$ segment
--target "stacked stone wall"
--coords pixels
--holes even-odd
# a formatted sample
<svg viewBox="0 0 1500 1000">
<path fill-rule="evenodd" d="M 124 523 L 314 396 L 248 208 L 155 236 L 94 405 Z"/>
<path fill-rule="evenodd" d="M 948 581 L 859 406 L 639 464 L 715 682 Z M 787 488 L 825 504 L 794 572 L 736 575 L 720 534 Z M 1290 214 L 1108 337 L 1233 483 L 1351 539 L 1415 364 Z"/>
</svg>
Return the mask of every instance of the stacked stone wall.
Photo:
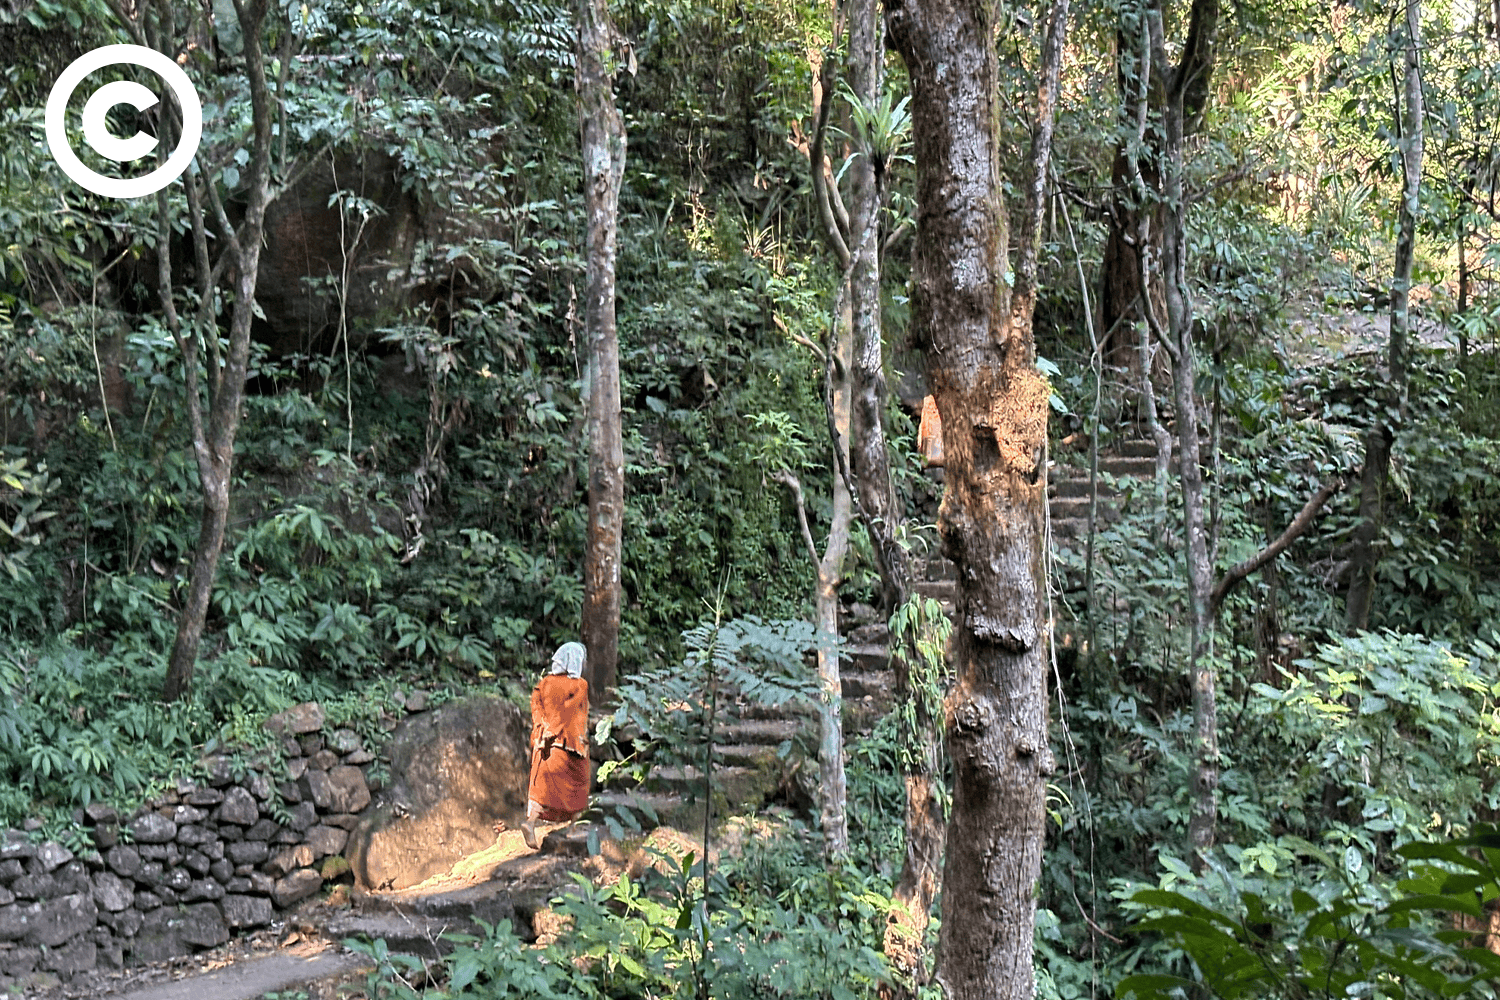
<svg viewBox="0 0 1500 1000">
<path fill-rule="evenodd" d="M 266 727 L 279 742 L 280 753 L 215 756 L 205 760 L 206 778 L 183 782 L 124 816 L 108 805 L 94 804 L 74 816 L 91 834 L 92 848 L 76 852 L 56 841 L 36 842 L 34 829 L 0 832 L 0 983 L 39 975 L 66 980 L 78 975 L 178 957 L 226 943 L 232 935 L 273 924 L 283 912 L 318 893 L 328 882 L 349 881 L 345 845 L 379 780 L 370 772 L 378 757 L 353 730 L 328 727 L 321 705 L 306 702 L 267 720 Z M 425 709 L 425 696 L 418 694 L 407 699 L 409 711 Z"/>
</svg>

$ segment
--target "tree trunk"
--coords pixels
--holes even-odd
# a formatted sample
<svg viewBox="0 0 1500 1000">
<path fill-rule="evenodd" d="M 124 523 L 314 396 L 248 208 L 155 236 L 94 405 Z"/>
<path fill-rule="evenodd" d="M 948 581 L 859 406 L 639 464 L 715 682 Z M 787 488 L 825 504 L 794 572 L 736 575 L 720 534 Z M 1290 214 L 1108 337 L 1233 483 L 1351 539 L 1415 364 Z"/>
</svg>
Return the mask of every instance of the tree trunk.
<svg viewBox="0 0 1500 1000">
<path fill-rule="evenodd" d="M 1390 300 L 1391 312 L 1386 384 L 1378 395 L 1381 406 L 1365 436 L 1365 454 L 1360 496 L 1360 521 L 1352 538 L 1351 579 L 1346 602 L 1346 629 L 1351 633 L 1368 628 L 1377 560 L 1376 545 L 1383 523 L 1383 494 L 1388 477 L 1394 436 L 1405 411 L 1409 316 L 1409 295 L 1414 258 L 1416 217 L 1418 211 L 1424 140 L 1423 121 L 1424 111 L 1420 72 L 1421 22 L 1421 0 L 1407 0 L 1405 7 L 1405 67 L 1402 108 L 1398 109 L 1403 186 Z M 1394 420 L 1387 421 L 1385 413 L 1394 413 Z"/>
<path fill-rule="evenodd" d="M 602 705 L 615 686 L 620 622 L 622 534 L 624 498 L 619 359 L 615 311 L 615 270 L 618 198 L 624 170 L 626 138 L 621 117 L 613 101 L 612 78 L 607 66 L 619 37 L 610 19 L 605 0 L 579 0 L 576 11 L 578 35 L 576 79 L 585 180 L 587 288 L 585 294 L 585 333 L 589 354 L 589 466 L 588 511 L 581 638 L 587 650 L 591 704 Z"/>
<path fill-rule="evenodd" d="M 1211 70 L 1219 14 L 1217 0 L 1194 0 L 1188 37 L 1180 63 L 1171 68 L 1167 62 L 1160 9 L 1154 6 L 1145 10 L 1145 33 L 1153 73 L 1164 96 L 1161 120 L 1161 146 L 1162 284 L 1167 323 L 1165 332 L 1157 330 L 1173 362 L 1178 448 L 1184 507 L 1185 552 L 1190 624 L 1188 673 L 1191 682 L 1194 725 L 1193 748 L 1193 803 L 1189 821 L 1188 839 L 1195 867 L 1202 867 L 1215 838 L 1219 758 L 1217 740 L 1216 680 L 1212 658 L 1213 618 L 1212 610 L 1213 570 L 1205 512 L 1199 436 L 1199 416 L 1195 394 L 1196 356 L 1193 338 L 1193 309 L 1186 273 L 1187 229 L 1183 184 L 1184 142 L 1189 124 L 1201 110 L 1203 80 Z M 1148 321 L 1157 326 L 1148 305 Z"/>
<path fill-rule="evenodd" d="M 1150 378 L 1132 329 L 1145 318 L 1143 303 L 1160 312 L 1166 308 L 1166 291 L 1159 271 L 1146 266 L 1164 255 L 1164 207 L 1151 195 L 1160 190 L 1162 163 L 1161 132 L 1137 126 L 1136 106 L 1141 100 L 1160 115 L 1169 101 L 1177 102 L 1184 139 L 1195 134 L 1201 126 L 1214 70 L 1219 13 L 1219 0 L 1194 0 L 1182 54 L 1175 71 L 1175 89 L 1169 94 L 1164 75 L 1165 65 L 1134 43 L 1144 35 L 1142 19 L 1161 19 L 1161 0 L 1145 0 L 1122 10 L 1122 21 L 1117 36 L 1117 83 L 1121 99 L 1120 132 L 1122 138 L 1114 153 L 1107 233 L 1101 268 L 1100 317 L 1102 347 L 1108 364 L 1128 368 L 1139 378 Z"/>
<path fill-rule="evenodd" d="M 887 396 L 880 303 L 881 260 L 878 215 L 883 207 L 885 164 L 877 161 L 868 142 L 850 166 L 850 229 L 854 234 L 850 286 L 853 320 L 851 471 L 861 513 L 882 580 L 882 603 L 888 616 L 897 612 L 911 594 L 912 574 L 908 552 L 897 542 L 895 529 L 901 518 L 891 473 L 883 422 Z M 885 933 L 885 954 L 908 978 L 920 978 L 925 972 L 923 944 L 935 893 L 945 824 L 937 793 L 941 748 L 938 736 L 939 718 L 919 706 L 910 751 L 903 759 L 905 856 L 893 894 L 893 912 Z M 869 106 L 880 98 L 884 73 L 883 22 L 875 0 L 855 0 L 850 10 L 849 75 L 851 92 Z M 910 670 L 897 666 L 895 700 L 901 705 L 921 696 L 912 689 Z"/>
<path fill-rule="evenodd" d="M 1007 289 L 1008 226 L 1001 181 L 995 4 L 954 4 L 949 0 L 889 0 L 890 34 L 910 73 L 917 176 L 918 232 L 912 270 L 913 340 L 927 350 L 930 385 L 944 430 L 945 493 L 938 522 L 944 551 L 959 566 L 958 620 L 950 649 L 958 680 L 944 702 L 945 726 L 955 781 L 946 853 L 937 979 L 951 1000 L 1032 997 L 1035 894 L 1043 841 L 1045 784 L 1054 767 L 1047 734 L 1042 537 L 1049 388 L 1037 371 L 1031 322 L 1035 291 L 1026 276 L 1028 259 L 1034 276 L 1036 221 L 1051 132 L 1051 98 L 1044 77 L 1022 233 L 1017 294 Z M 1048 49 L 1060 54 L 1066 4 L 1055 4 Z"/>
<path fill-rule="evenodd" d="M 252 0 L 235 6 L 244 39 L 243 59 L 252 102 L 253 150 L 246 174 L 248 197 L 243 223 L 230 234 L 230 252 L 236 279 L 236 292 L 231 316 L 229 348 L 221 370 L 216 364 L 209 374 L 210 408 L 206 432 L 198 412 L 196 372 L 189 383 L 191 419 L 194 429 L 193 449 L 203 492 L 203 506 L 198 547 L 195 553 L 187 600 L 180 618 L 164 681 L 163 698 L 173 702 L 190 691 L 216 570 L 225 538 L 234 449 L 249 362 L 252 320 L 265 213 L 271 197 L 272 97 L 267 79 L 262 46 L 262 28 L 268 7 L 268 0 Z M 169 263 L 164 263 L 165 301 L 171 327 L 181 347 L 195 341 L 198 330 L 189 331 L 185 338 L 179 330 L 171 295 Z M 214 342 L 209 355 L 217 359 L 217 330 L 208 328 L 205 335 Z M 185 351 L 186 362 L 196 369 L 196 349 Z M 195 220 L 195 240 L 203 242 L 201 220 Z M 166 199 L 158 198 L 160 216 L 165 220 Z M 189 199 L 195 214 L 202 210 L 196 196 Z"/>
<path fill-rule="evenodd" d="M 883 421 L 887 397 L 880 302 L 881 267 L 879 214 L 883 208 L 886 165 L 866 143 L 850 166 L 850 228 L 853 235 L 850 297 L 854 323 L 851 473 L 862 519 L 868 532 L 882 582 L 882 603 L 888 616 L 904 602 L 911 589 L 910 559 L 896 540 L 896 527 L 901 519 L 892 479 Z M 849 79 L 854 96 L 869 106 L 881 96 L 884 73 L 883 23 L 875 0 L 855 0 L 850 10 Z"/>
<path fill-rule="evenodd" d="M 820 818 L 829 858 L 842 858 L 848 854 L 848 833 L 846 809 L 846 782 L 843 754 L 841 679 L 837 643 L 839 635 L 838 596 L 843 561 L 847 553 L 853 503 L 844 478 L 836 471 L 848 466 L 851 400 L 849 366 L 853 334 L 844 310 L 839 309 L 834 334 L 828 343 L 825 394 L 829 420 L 835 431 L 833 438 L 835 474 L 832 478 L 832 507 L 828 540 L 818 564 L 815 600 L 819 634 L 818 670 L 821 693 L 820 706 Z"/>
</svg>

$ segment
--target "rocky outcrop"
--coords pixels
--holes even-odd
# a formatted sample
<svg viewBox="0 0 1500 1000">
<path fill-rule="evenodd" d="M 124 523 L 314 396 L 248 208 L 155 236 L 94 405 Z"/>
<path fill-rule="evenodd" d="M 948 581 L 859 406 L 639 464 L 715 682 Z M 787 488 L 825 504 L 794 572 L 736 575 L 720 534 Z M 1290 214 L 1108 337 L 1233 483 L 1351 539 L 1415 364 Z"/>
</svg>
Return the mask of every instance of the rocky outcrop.
<svg viewBox="0 0 1500 1000">
<path fill-rule="evenodd" d="M 519 824 L 524 817 L 529 769 L 529 717 L 514 705 L 496 698 L 482 697 L 448 704 L 430 713 L 410 716 L 395 730 L 388 748 L 391 781 L 352 829 L 345 851 L 358 885 L 366 889 L 403 889 L 448 869 L 456 860 L 494 843 L 494 823 Z"/>
</svg>

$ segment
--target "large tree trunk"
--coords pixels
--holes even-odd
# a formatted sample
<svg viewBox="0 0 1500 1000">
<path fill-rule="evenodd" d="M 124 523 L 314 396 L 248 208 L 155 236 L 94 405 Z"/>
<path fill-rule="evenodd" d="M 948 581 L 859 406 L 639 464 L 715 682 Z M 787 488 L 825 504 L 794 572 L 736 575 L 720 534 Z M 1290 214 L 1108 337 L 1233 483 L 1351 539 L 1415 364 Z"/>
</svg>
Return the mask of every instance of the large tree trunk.
<svg viewBox="0 0 1500 1000">
<path fill-rule="evenodd" d="M 850 231 L 855 234 L 850 273 L 854 339 L 851 377 L 853 398 L 850 465 L 859 507 L 882 580 L 882 602 L 887 614 L 893 614 L 910 596 L 912 575 L 908 553 L 895 539 L 901 515 L 894 489 L 883 422 L 887 396 L 880 303 L 881 237 L 878 219 L 884 203 L 885 167 L 867 141 L 850 167 Z M 936 713 L 922 711 L 920 692 L 913 690 L 909 669 L 897 665 L 895 699 L 899 704 L 918 700 L 914 731 L 903 761 L 905 856 L 893 894 L 892 914 L 885 933 L 885 954 L 907 978 L 920 978 L 925 971 L 923 943 L 936 888 L 945 823 L 937 792 L 941 750 Z M 883 22 L 875 0 L 857 0 L 851 5 L 848 76 L 852 93 L 868 106 L 880 99 L 884 73 Z"/>
<path fill-rule="evenodd" d="M 1405 68 L 1399 146 L 1402 155 L 1403 185 L 1390 303 L 1391 311 L 1387 382 L 1380 393 L 1381 411 L 1396 414 L 1393 422 L 1378 414 L 1364 436 L 1365 452 L 1360 498 L 1360 521 L 1352 538 L 1351 579 L 1346 601 L 1346 628 L 1350 633 L 1368 628 L 1377 560 L 1376 546 L 1383 524 L 1383 496 L 1388 476 L 1395 431 L 1404 414 L 1406 398 L 1406 372 L 1409 330 L 1409 295 L 1414 258 L 1416 215 L 1418 210 L 1424 140 L 1423 120 L 1424 106 L 1420 74 L 1421 8 L 1419 0 L 1407 0 L 1405 7 Z"/>
<path fill-rule="evenodd" d="M 621 117 L 615 105 L 611 76 L 606 66 L 618 38 L 604 0 L 579 0 L 576 12 L 578 36 L 576 79 L 578 93 L 587 221 L 586 252 L 585 334 L 589 355 L 589 466 L 588 511 L 581 638 L 588 651 L 590 703 L 601 705 L 615 686 L 620 622 L 622 534 L 624 495 L 619 359 L 615 311 L 615 269 L 618 197 L 624 171 L 626 138 Z"/>
<path fill-rule="evenodd" d="M 222 368 L 215 364 L 209 375 L 209 419 L 205 430 L 198 408 L 196 336 L 208 326 L 202 309 L 198 329 L 182 332 L 176 317 L 166 245 L 161 243 L 161 292 L 171 328 L 193 373 L 189 381 L 189 406 L 194 435 L 193 448 L 203 494 L 203 509 L 188 593 L 168 663 L 163 690 L 164 699 L 171 702 L 189 693 L 217 566 L 225 538 L 234 449 L 249 362 L 252 320 L 265 213 L 271 197 L 272 96 L 266 74 L 261 32 L 268 9 L 268 0 L 250 0 L 235 6 L 244 40 L 243 58 L 252 102 L 253 148 L 246 174 L 248 197 L 244 219 L 238 229 L 229 231 L 230 253 L 236 280 L 228 349 Z M 207 263 L 200 203 L 194 191 L 189 200 L 201 271 Z M 211 359 L 218 361 L 217 330 L 206 329 Z M 166 226 L 167 201 L 163 194 L 158 197 L 159 219 Z M 199 279 L 206 284 L 210 276 L 205 272 Z"/>
<path fill-rule="evenodd" d="M 1031 322 L 1035 293 L 1035 236 L 1050 139 L 1055 80 L 1045 73 L 1019 243 L 1022 255 L 1014 295 L 1006 286 L 1008 227 L 1001 180 L 995 4 L 956 4 L 949 0 L 890 0 L 890 34 L 910 73 L 917 174 L 918 231 L 913 271 L 913 339 L 927 349 L 930 385 L 944 430 L 945 493 L 938 522 L 945 553 L 959 565 L 958 620 L 950 649 L 958 680 L 943 705 L 948 748 L 954 764 L 953 810 L 947 838 L 937 979 L 951 1000 L 1032 997 L 1034 897 L 1043 841 L 1045 783 L 1055 764 L 1048 744 L 1042 543 L 1048 387 L 1037 371 Z M 1046 62 L 1059 58 L 1067 4 L 1055 3 Z"/>
</svg>

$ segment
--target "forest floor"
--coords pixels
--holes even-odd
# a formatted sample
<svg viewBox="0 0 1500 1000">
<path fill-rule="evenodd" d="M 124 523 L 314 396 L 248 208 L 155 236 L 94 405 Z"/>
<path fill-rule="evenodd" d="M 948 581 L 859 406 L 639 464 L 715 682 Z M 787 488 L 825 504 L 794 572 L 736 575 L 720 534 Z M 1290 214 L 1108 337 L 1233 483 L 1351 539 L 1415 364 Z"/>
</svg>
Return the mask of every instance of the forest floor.
<svg viewBox="0 0 1500 1000">
<path fill-rule="evenodd" d="M 1355 310 L 1349 309 L 1335 310 L 1316 300 L 1290 304 L 1287 326 L 1278 346 L 1283 355 L 1296 364 L 1310 364 L 1358 355 L 1382 353 L 1389 347 L 1390 314 L 1388 309 Z M 1425 348 L 1458 350 L 1458 340 L 1442 322 L 1413 311 L 1412 328 L 1415 341 Z M 1470 350 L 1481 351 L 1491 348 L 1489 344 L 1473 343 Z"/>
</svg>

